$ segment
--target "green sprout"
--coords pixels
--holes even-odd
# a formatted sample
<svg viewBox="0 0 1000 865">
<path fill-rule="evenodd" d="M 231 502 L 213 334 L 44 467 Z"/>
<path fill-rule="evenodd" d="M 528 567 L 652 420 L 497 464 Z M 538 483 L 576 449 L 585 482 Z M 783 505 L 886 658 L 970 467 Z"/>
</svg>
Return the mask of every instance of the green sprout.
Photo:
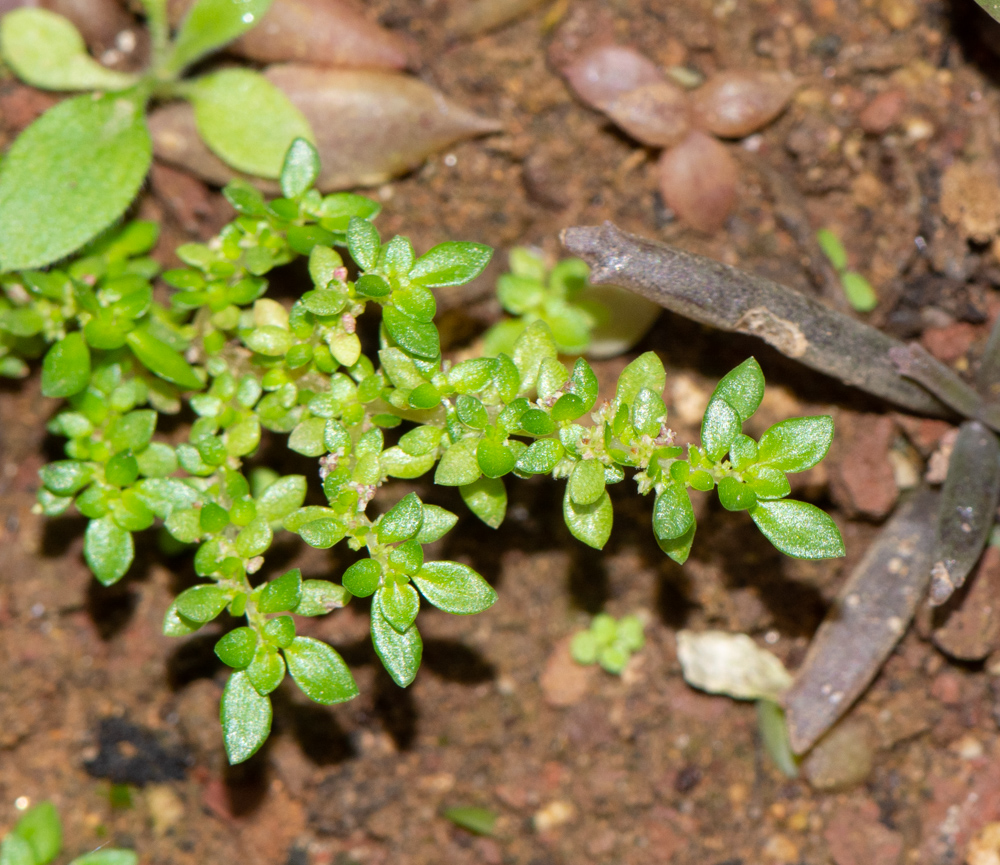
<svg viewBox="0 0 1000 865">
<path fill-rule="evenodd" d="M 152 144 L 145 118 L 150 102 L 182 98 L 193 104 L 198 132 L 212 151 L 236 170 L 266 178 L 278 178 L 286 151 L 294 138 L 314 139 L 308 121 L 279 89 L 249 68 L 225 68 L 182 81 L 182 72 L 255 26 L 273 0 L 196 0 L 171 39 L 165 0 L 143 0 L 153 50 L 149 68 L 137 74 L 109 70 L 88 55 L 81 34 L 67 18 L 43 8 L 18 8 L 0 19 L 0 55 L 13 72 L 32 86 L 55 91 L 96 91 L 59 102 L 28 127 L 9 148 L 0 173 L 0 272 L 42 267 L 71 254 L 119 219 L 138 194 L 152 162 Z"/>
<path fill-rule="evenodd" d="M 52 802 L 45 801 L 25 812 L 14 828 L 0 843 L 0 861 L 6 865 L 44 865 L 54 860 L 62 848 L 62 829 L 59 817 Z M 136 865 L 138 858 L 134 851 L 103 847 L 73 859 L 70 865 Z"/>
<path fill-rule="evenodd" d="M 223 190 L 239 216 L 208 244 L 184 244 L 175 251 L 185 266 L 163 272 L 146 254 L 156 239 L 155 225 L 136 221 L 97 240 L 64 267 L 0 277 L 0 370 L 20 376 L 40 356 L 42 393 L 65 401 L 47 428 L 66 439 L 65 458 L 42 467 L 37 511 L 53 517 L 74 509 L 88 519 L 83 555 L 98 581 L 109 586 L 127 575 L 135 555 L 134 534 L 160 524 L 171 546 L 191 548 L 195 573 L 205 581 L 181 593 L 165 612 L 164 633 L 186 637 L 226 613 L 245 622 L 218 639 L 216 653 L 233 671 L 222 697 L 221 718 L 227 755 L 234 764 L 252 756 L 270 735 L 272 693 L 288 675 L 310 699 L 328 705 L 352 699 L 359 691 L 347 664 L 328 643 L 297 634 L 296 617 L 325 615 L 357 598 L 370 598 L 373 649 L 398 686 L 409 686 L 420 667 L 423 645 L 416 619 L 423 603 L 460 616 L 483 612 L 497 600 L 494 588 L 464 562 L 428 560 L 427 549 L 458 522 L 457 515 L 410 492 L 379 516 L 367 510 L 388 478 L 411 480 L 432 472 L 437 486 L 457 487 L 468 509 L 491 528 L 501 525 L 507 509 L 506 479 L 550 475 L 565 484 L 561 516 L 573 536 L 594 549 L 604 548 L 613 528 L 613 504 L 607 488 L 631 476 L 640 495 L 653 494 L 652 529 L 663 552 L 680 565 L 689 556 L 696 529 L 690 492 L 716 489 L 725 509 L 746 511 L 767 538 L 788 556 L 816 559 L 843 555 L 843 541 L 831 517 L 810 503 L 789 500 L 788 472 L 805 471 L 825 457 L 834 433 L 830 416 L 795 418 L 776 423 L 756 441 L 741 431 L 765 394 L 763 371 L 751 357 L 719 381 L 704 415 L 700 444 L 679 445 L 667 423 L 665 366 L 653 351 L 641 354 L 622 370 L 612 399 L 598 401 L 598 378 L 586 359 L 564 364 L 548 323 L 539 319 L 525 326 L 508 353 L 453 362 L 441 354 L 434 288 L 466 284 L 483 272 L 493 251 L 479 243 L 443 242 L 418 256 L 405 236 L 383 240 L 374 225 L 378 204 L 348 192 L 321 196 L 313 187 L 320 165 L 313 145 L 299 138 L 289 147 L 280 178 L 283 196 L 269 202 L 244 181 Z M 255 585 L 275 537 L 289 531 L 317 549 L 345 545 L 364 554 L 338 580 L 305 578 L 297 568 Z M 325 504 L 307 504 L 308 477 L 246 465 L 268 438 L 278 436 L 293 452 L 316 460 Z M 269 271 L 300 256 L 308 259 L 309 285 L 287 306 L 267 296 Z M 372 306 L 381 311 L 378 354 L 365 355 L 356 323 Z M 186 407 L 194 416 L 184 439 L 160 435 L 161 417 Z M 165 306 L 153 297 L 152 281 L 157 276 L 174 290 Z"/>
<path fill-rule="evenodd" d="M 635 615 L 627 615 L 618 620 L 607 614 L 602 613 L 595 616 L 589 628 L 574 635 L 570 645 L 570 650 L 573 660 L 582 665 L 591 665 L 597 663 L 610 674 L 621 675 L 633 654 L 639 651 L 645 644 L 642 621 Z"/>
<path fill-rule="evenodd" d="M 860 312 L 869 312 L 875 309 L 878 303 L 878 297 L 868 280 L 860 274 L 848 269 L 848 258 L 846 250 L 837 235 L 829 229 L 823 228 L 817 232 L 816 237 L 822 251 L 838 274 L 845 295 L 852 308 Z"/>
</svg>

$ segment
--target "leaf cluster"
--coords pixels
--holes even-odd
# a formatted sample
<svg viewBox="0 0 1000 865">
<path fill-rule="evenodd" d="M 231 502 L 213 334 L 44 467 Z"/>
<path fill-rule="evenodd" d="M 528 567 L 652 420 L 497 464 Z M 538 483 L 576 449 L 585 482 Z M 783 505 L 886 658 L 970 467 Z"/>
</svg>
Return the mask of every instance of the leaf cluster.
<svg viewBox="0 0 1000 865">
<path fill-rule="evenodd" d="M 374 517 L 367 508 L 388 478 L 415 479 L 431 472 L 437 485 L 457 487 L 468 508 L 490 527 L 501 525 L 508 505 L 504 478 L 549 474 L 565 483 L 562 518 L 575 538 L 600 550 L 612 531 L 613 510 L 608 488 L 632 473 L 640 494 L 654 492 L 653 529 L 661 548 L 679 564 L 686 560 L 696 529 L 688 490 L 717 490 L 724 507 L 746 511 L 779 550 L 810 559 L 843 554 L 841 538 L 829 516 L 808 503 L 789 501 L 786 473 L 805 470 L 824 457 L 833 433 L 829 417 L 791 419 L 771 427 L 757 443 L 741 430 L 761 400 L 765 381 L 756 360 L 747 360 L 721 381 L 705 414 L 701 445 L 678 446 L 666 422 L 664 365 L 653 352 L 640 355 L 622 372 L 613 398 L 599 403 L 598 378 L 583 358 L 568 368 L 545 321 L 528 323 L 508 353 L 453 362 L 442 356 L 434 288 L 465 284 L 483 272 L 492 250 L 478 243 L 444 242 L 418 256 L 405 236 L 383 240 L 373 223 L 379 207 L 366 198 L 344 193 L 322 196 L 311 187 L 320 168 L 312 145 L 299 138 L 287 153 L 280 180 L 284 196 L 268 202 L 248 184 L 232 183 L 224 192 L 240 215 L 208 244 L 184 244 L 176 252 L 186 266 L 161 273 L 146 254 L 157 236 L 150 223 L 132 223 L 93 244 L 64 268 L 7 275 L 0 282 L 0 364 L 13 375 L 26 371 L 25 358 L 42 357 L 42 393 L 66 400 L 48 428 L 66 439 L 65 457 L 42 468 L 38 508 L 49 516 L 75 509 L 88 519 L 83 554 L 98 580 L 107 586 L 124 577 L 134 559 L 134 534 L 159 524 L 168 547 L 192 549 L 194 570 L 205 581 L 181 593 L 165 614 L 164 632 L 178 637 L 192 633 L 224 614 L 246 621 L 217 640 L 216 653 L 233 671 L 223 697 L 221 715 L 229 759 L 236 763 L 253 755 L 270 733 L 272 693 L 288 674 L 308 697 L 325 705 L 353 698 L 358 689 L 342 657 L 326 643 L 297 634 L 296 617 L 323 615 L 357 598 L 370 598 L 372 642 L 377 655 L 398 685 L 409 685 L 421 664 L 422 641 L 416 620 L 422 602 L 459 616 L 485 611 L 497 598 L 489 584 L 464 562 L 430 561 L 425 548 L 451 530 L 458 516 L 411 493 Z M 342 543 L 360 556 L 334 581 L 304 578 L 297 569 L 262 583 L 253 578 L 280 532 L 290 532 L 319 550 Z M 318 460 L 325 505 L 307 504 L 308 479 L 248 465 L 268 435 L 285 436 L 288 449 Z M 307 258 L 311 285 L 289 306 L 267 296 L 269 271 L 297 257 Z M 373 307 L 381 313 L 378 353 L 366 354 L 357 331 L 358 318 Z M 159 420 L 184 408 L 194 420 L 167 438 Z M 166 306 L 152 296 L 155 277 L 174 289 Z"/>
<path fill-rule="evenodd" d="M 297 137 L 313 140 L 310 124 L 285 95 L 256 71 L 244 68 L 226 68 L 181 81 L 184 70 L 252 28 L 267 10 L 272 0 L 196 0 L 171 39 L 166 17 L 166 0 L 143 0 L 153 44 L 150 68 L 139 74 L 117 72 L 100 65 L 87 54 L 82 36 L 68 19 L 45 8 L 18 8 L 0 18 L 0 56 L 22 80 L 39 88 L 61 91 L 98 91 L 65 100 L 49 110 L 28 127 L 11 146 L 0 170 L 0 272 L 42 267 L 71 254 L 119 219 L 137 194 L 152 163 L 152 144 L 144 116 L 151 101 L 180 98 L 192 102 L 199 134 L 214 153 L 237 170 L 267 178 L 278 178 L 288 145 Z"/>
<path fill-rule="evenodd" d="M 14 828 L 0 843 L 0 862 L 4 865 L 45 865 L 55 859 L 62 847 L 62 829 L 60 819 L 52 802 L 46 801 L 30 809 L 23 815 Z M 73 859 L 70 865 L 136 865 L 139 857 L 131 850 L 103 847 Z"/>
<path fill-rule="evenodd" d="M 844 294 L 852 308 L 860 312 L 870 312 L 878 305 L 878 297 L 867 279 L 859 273 L 849 269 L 847 252 L 838 236 L 828 228 L 822 228 L 816 233 L 816 238 L 822 251 L 838 274 Z"/>
<path fill-rule="evenodd" d="M 574 635 L 570 645 L 570 650 L 573 660 L 582 665 L 591 665 L 597 663 L 608 672 L 617 675 L 622 674 L 632 655 L 640 650 L 645 644 L 642 621 L 637 617 L 630 615 L 617 620 L 605 612 L 594 617 L 589 628 Z"/>
</svg>

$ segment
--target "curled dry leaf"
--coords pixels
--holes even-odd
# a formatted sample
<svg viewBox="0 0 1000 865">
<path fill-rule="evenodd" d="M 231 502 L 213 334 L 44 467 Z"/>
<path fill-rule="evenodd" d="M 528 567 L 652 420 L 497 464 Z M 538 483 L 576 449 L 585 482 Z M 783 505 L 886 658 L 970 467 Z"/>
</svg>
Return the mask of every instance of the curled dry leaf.
<svg viewBox="0 0 1000 865">
<path fill-rule="evenodd" d="M 631 136 L 646 145 L 656 147 L 670 147 L 681 141 L 690 130 L 690 114 L 687 94 L 680 87 L 665 81 L 640 86 L 620 96 L 608 105 L 605 111 L 614 122 Z"/>
<path fill-rule="evenodd" d="M 447 31 L 457 36 L 471 36 L 486 32 L 504 25 L 529 12 L 541 4 L 544 0 L 471 0 L 454 0 L 452 13 L 448 17 L 446 24 Z"/>
<path fill-rule="evenodd" d="M 417 167 L 432 153 L 460 139 L 499 130 L 498 123 L 476 116 L 420 81 L 404 75 L 376 71 L 319 69 L 314 67 L 287 65 L 268 68 L 265 74 L 306 117 L 316 134 L 322 169 L 317 185 L 321 192 L 377 184 Z M 213 155 L 197 136 L 192 109 L 178 102 L 157 110 L 148 119 L 157 157 L 184 167 L 211 183 L 224 184 L 238 174 Z M 274 186 L 253 179 L 261 189 L 272 190 Z"/>
<path fill-rule="evenodd" d="M 641 87 L 662 83 L 666 80 L 659 67 L 640 53 L 630 48 L 614 45 L 602 45 L 586 52 L 563 69 L 563 73 L 576 95 L 589 106 L 605 111 L 619 98 Z"/>
<path fill-rule="evenodd" d="M 301 62 L 325 67 L 403 69 L 413 64 L 416 52 L 409 40 L 380 26 L 363 13 L 355 4 L 344 0 L 274 0 L 259 24 L 227 47 L 228 51 L 258 62 Z M 177 25 L 194 0 L 170 0 L 171 22 Z"/>
<path fill-rule="evenodd" d="M 688 134 L 680 144 L 664 152 L 659 161 L 659 176 L 660 190 L 665 202 L 685 222 L 701 232 L 713 233 L 722 227 L 733 208 L 736 198 L 737 166 L 725 146 L 706 133 L 696 130 Z"/>
<path fill-rule="evenodd" d="M 800 754 L 810 749 L 852 705 L 870 683 L 905 632 L 928 583 L 934 533 L 927 531 L 937 512 L 939 495 L 925 488 L 914 493 L 901 504 L 850 576 L 817 632 L 793 685 L 784 698 L 792 749 Z"/>
<path fill-rule="evenodd" d="M 770 652 L 757 646 L 749 636 L 718 631 L 697 632 L 682 630 L 677 633 L 677 651 L 683 674 L 688 684 L 711 693 L 722 694 L 738 699 L 778 701 L 792 683 L 792 678 L 778 658 Z"/>
<path fill-rule="evenodd" d="M 795 79 L 771 72 L 728 71 L 715 75 L 692 95 L 694 125 L 726 138 L 741 138 L 761 129 L 777 117 L 786 107 L 796 88 Z"/>
</svg>

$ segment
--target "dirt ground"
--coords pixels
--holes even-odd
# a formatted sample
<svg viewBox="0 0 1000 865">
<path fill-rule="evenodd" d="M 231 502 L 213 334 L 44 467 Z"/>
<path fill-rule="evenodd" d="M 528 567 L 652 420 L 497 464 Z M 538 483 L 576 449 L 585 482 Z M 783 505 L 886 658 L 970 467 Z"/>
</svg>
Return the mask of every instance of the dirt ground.
<svg viewBox="0 0 1000 865">
<path fill-rule="evenodd" d="M 341 650 L 356 674 L 362 695 L 345 706 L 321 708 L 285 686 L 275 696 L 275 732 L 262 753 L 236 769 L 225 766 L 216 713 L 226 673 L 212 653 L 212 635 L 173 640 L 159 634 L 163 612 L 176 592 L 195 581 L 189 561 L 158 558 L 154 533 L 144 535 L 132 573 L 113 589 L 100 588 L 81 562 L 83 519 L 44 520 L 31 512 L 40 466 L 60 452 L 43 428 L 56 403 L 40 397 L 37 376 L 0 388 L 0 830 L 16 822 L 19 804 L 51 798 L 64 817 L 68 855 L 107 843 L 135 848 L 142 863 L 244 863 L 248 865 L 423 865 L 427 863 L 789 865 L 1000 863 L 998 848 L 976 837 L 1000 817 L 1000 666 L 994 653 L 974 662 L 952 661 L 931 643 L 927 626 L 912 627 L 831 745 L 795 781 L 781 775 L 762 748 L 753 705 L 693 691 L 682 680 L 673 636 L 680 627 L 747 632 L 795 669 L 826 609 L 905 487 L 915 484 L 948 425 L 904 416 L 794 365 L 753 340 L 724 338 L 666 314 L 639 348 L 657 350 L 667 363 L 671 426 L 691 439 L 715 379 L 753 352 L 771 386 L 753 431 L 789 415 L 831 412 L 839 433 L 828 461 L 799 480 L 796 494 L 829 509 L 842 529 L 849 554 L 837 562 L 801 563 L 777 555 L 745 516 L 705 505 L 690 562 L 679 568 L 659 553 L 650 530 L 651 503 L 618 486 L 614 536 L 601 556 L 573 541 L 558 517 L 562 490 L 550 481 L 510 482 L 508 521 L 494 533 L 467 515 L 440 553 L 471 563 L 497 587 L 501 599 L 487 614 L 466 618 L 424 611 L 425 661 L 415 684 L 402 691 L 382 671 L 369 644 L 364 602 L 300 627 Z M 1000 305 L 1000 55 L 1000 30 L 969 0 L 558 0 L 491 34 L 452 42 L 444 32 L 445 0 L 372 0 L 379 21 L 416 37 L 424 62 L 417 73 L 457 101 L 503 123 L 504 132 L 455 146 L 406 177 L 369 192 L 383 203 L 382 233 L 408 233 L 419 251 L 445 239 L 481 240 L 499 249 L 471 304 L 451 294 L 443 302 L 452 339 L 471 336 L 500 312 L 485 296 L 513 244 L 532 244 L 557 257 L 560 228 L 612 220 L 628 231 L 676 244 L 815 294 L 828 289 L 808 237 L 823 225 L 841 234 L 855 268 L 871 279 L 881 303 L 865 320 L 923 345 L 962 373 L 974 369 Z M 800 87 L 786 112 L 758 134 L 726 144 L 741 167 L 737 207 L 722 231 L 707 237 L 683 227 L 657 192 L 656 157 L 574 98 L 551 65 L 567 48 L 571 27 L 602 27 L 664 66 L 698 71 L 772 69 L 793 71 Z M 647 644 L 620 678 L 569 664 L 565 640 L 600 610 L 645 617 Z M 139 211 L 168 221 L 162 247 L 210 231 L 227 217 L 219 196 L 187 177 L 161 169 Z M 8 140 L 52 99 L 7 80 L 0 87 L 0 140 Z M 336 554 L 287 545 L 276 550 L 274 567 L 300 566 L 308 576 L 340 573 Z M 441 817 L 443 808 L 481 806 L 499 815 L 492 837 L 476 837 Z M 464 511 L 448 490 L 418 487 L 427 500 Z M 612 382 L 626 358 L 601 363 L 603 381 Z M 998 563 L 979 576 L 1000 581 Z"/>
</svg>

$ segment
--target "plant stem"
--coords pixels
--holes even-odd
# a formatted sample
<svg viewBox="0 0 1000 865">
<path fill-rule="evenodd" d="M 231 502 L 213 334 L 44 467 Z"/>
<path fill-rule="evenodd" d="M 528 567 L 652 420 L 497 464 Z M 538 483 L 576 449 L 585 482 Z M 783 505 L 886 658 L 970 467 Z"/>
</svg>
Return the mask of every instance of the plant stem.
<svg viewBox="0 0 1000 865">
<path fill-rule="evenodd" d="M 167 11 L 166 0 L 141 0 L 147 14 L 147 22 L 151 37 L 152 57 L 151 68 L 154 76 L 158 76 L 168 53 L 170 32 Z"/>
</svg>

